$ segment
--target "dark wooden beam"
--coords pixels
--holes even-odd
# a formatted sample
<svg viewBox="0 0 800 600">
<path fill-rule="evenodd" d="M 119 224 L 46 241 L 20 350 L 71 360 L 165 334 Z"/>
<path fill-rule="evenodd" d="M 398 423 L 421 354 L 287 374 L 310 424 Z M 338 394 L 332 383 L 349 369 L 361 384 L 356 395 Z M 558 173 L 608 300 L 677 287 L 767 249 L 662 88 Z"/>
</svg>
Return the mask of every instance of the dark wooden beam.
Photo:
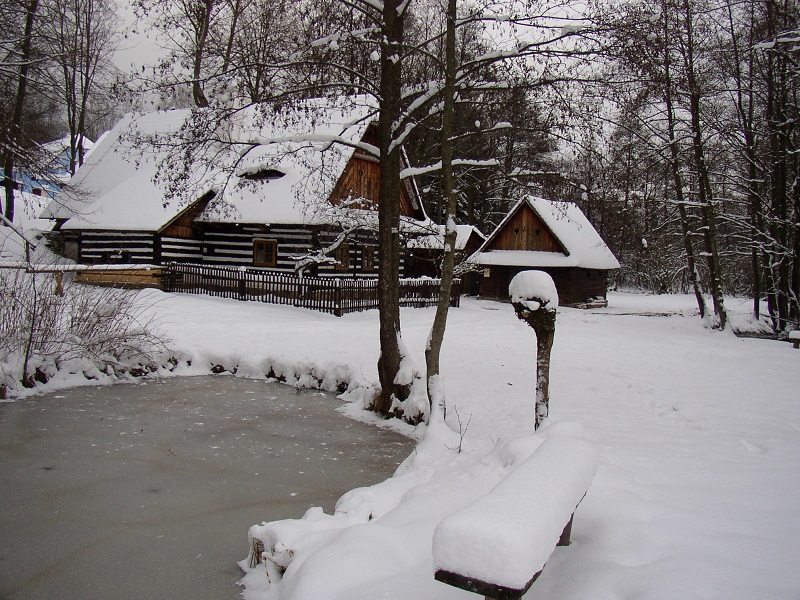
<svg viewBox="0 0 800 600">
<path fill-rule="evenodd" d="M 488 582 L 440 569 L 435 572 L 435 579 L 439 581 L 474 593 L 483 595 L 485 598 L 495 600 L 520 600 L 540 575 L 542 571 L 537 572 L 522 588 L 512 588 Z"/>
</svg>

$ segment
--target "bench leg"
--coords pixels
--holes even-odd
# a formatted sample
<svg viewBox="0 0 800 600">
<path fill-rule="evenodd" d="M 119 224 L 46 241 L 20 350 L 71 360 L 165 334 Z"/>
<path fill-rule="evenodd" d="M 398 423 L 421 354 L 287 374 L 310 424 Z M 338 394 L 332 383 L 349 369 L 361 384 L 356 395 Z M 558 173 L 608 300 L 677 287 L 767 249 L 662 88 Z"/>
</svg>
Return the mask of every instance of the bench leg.
<svg viewBox="0 0 800 600">
<path fill-rule="evenodd" d="M 569 521 L 562 532 L 557 546 L 568 546 L 570 543 L 571 531 L 573 522 L 574 512 Z"/>
</svg>

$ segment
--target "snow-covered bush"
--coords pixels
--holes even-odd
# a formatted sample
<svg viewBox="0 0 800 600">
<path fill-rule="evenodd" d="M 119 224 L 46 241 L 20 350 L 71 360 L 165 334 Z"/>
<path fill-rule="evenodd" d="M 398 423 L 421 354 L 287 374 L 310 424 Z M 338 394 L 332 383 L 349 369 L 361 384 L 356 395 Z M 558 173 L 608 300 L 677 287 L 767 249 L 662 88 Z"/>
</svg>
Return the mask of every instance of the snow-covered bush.
<svg viewBox="0 0 800 600">
<path fill-rule="evenodd" d="M 165 341 L 136 292 L 111 288 L 99 288 L 72 283 L 72 277 L 66 276 L 61 283 L 54 273 L 30 273 L 17 269 L 0 269 L 0 385 L 12 394 L 21 386 L 32 387 L 38 382 L 43 383 L 61 371 L 83 373 L 91 379 L 102 373 L 112 376 L 120 371 L 150 370 L 166 355 Z"/>
</svg>

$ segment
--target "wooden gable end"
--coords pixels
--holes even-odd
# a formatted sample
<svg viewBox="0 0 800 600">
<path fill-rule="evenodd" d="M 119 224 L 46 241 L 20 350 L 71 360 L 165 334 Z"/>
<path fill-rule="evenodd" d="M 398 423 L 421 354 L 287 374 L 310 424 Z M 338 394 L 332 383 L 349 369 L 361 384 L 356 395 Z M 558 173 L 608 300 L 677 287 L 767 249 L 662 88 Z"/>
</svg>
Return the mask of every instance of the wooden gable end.
<svg viewBox="0 0 800 600">
<path fill-rule="evenodd" d="M 378 204 L 378 199 L 380 172 L 380 165 L 378 160 L 356 151 L 348 162 L 335 187 L 329 200 L 335 207 L 350 199 L 362 198 L 370 202 L 362 202 L 350 205 L 352 208 L 367 209 Z"/>
<path fill-rule="evenodd" d="M 194 237 L 194 233 L 193 224 L 195 220 L 205 209 L 211 200 L 216 195 L 213 191 L 205 194 L 195 201 L 190 204 L 182 211 L 166 224 L 157 232 L 168 237 L 190 239 Z"/>
<path fill-rule="evenodd" d="M 485 240 L 485 239 L 474 230 L 472 230 L 470 234 L 464 247 L 464 252 L 467 256 L 471 255 L 475 252 L 481 247 Z"/>
<path fill-rule="evenodd" d="M 360 150 L 356 149 L 339 178 L 329 199 L 332 205 L 337 206 L 350 199 L 363 198 L 370 202 L 350 204 L 352 208 L 362 209 L 377 208 L 379 201 L 380 175 L 380 163 L 379 159 Z M 424 216 L 415 187 L 410 179 L 405 179 L 401 182 L 400 215 L 416 219 L 423 220 Z M 375 127 L 369 127 L 361 141 L 377 146 L 378 141 Z"/>
<path fill-rule="evenodd" d="M 552 232 L 527 203 L 523 203 L 520 207 L 505 223 L 502 229 L 495 234 L 485 250 L 517 250 L 555 252 L 569 254 Z"/>
</svg>

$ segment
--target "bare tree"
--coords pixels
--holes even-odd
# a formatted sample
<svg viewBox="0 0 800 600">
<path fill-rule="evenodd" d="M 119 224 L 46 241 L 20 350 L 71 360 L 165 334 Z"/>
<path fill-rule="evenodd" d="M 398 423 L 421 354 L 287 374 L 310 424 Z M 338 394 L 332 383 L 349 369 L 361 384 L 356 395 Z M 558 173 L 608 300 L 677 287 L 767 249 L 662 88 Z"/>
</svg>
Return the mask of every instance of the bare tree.
<svg viewBox="0 0 800 600">
<path fill-rule="evenodd" d="M 135 0 L 133 6 L 138 16 L 158 28 L 169 41 L 171 54 L 160 66 L 162 80 L 155 83 L 157 87 L 179 87 L 187 83 L 190 87 L 194 106 L 201 108 L 210 105 L 205 91 L 206 80 L 217 73 L 214 67 L 207 64 L 209 46 L 213 31 L 220 27 L 223 21 L 223 14 L 227 6 L 223 0 Z M 188 71 L 188 82 L 181 71 Z"/>
<path fill-rule="evenodd" d="M 425 350 L 429 401 L 434 405 L 445 405 L 444 391 L 440 378 L 440 355 L 445 332 L 455 265 L 457 203 L 458 191 L 456 185 L 455 169 L 461 167 L 505 167 L 506 180 L 502 187 L 506 190 L 512 173 L 526 172 L 528 165 L 520 165 L 514 159 L 513 144 L 509 144 L 505 161 L 480 159 L 454 156 L 454 140 L 482 133 L 478 123 L 475 131 L 457 135 L 454 124 L 456 108 L 485 94 L 491 95 L 510 86 L 508 80 L 493 77 L 492 66 L 504 65 L 509 76 L 516 70 L 520 73 L 520 87 L 540 88 L 568 81 L 572 77 L 562 73 L 552 64 L 545 76 L 540 69 L 547 60 L 568 63 L 575 69 L 582 58 L 597 51 L 593 46 L 574 42 L 571 38 L 588 36 L 589 20 L 585 15 L 556 16 L 555 5 L 541 2 L 535 15 L 530 7 L 524 14 L 516 15 L 511 5 L 486 4 L 470 5 L 464 14 L 459 13 L 457 0 L 449 0 L 445 9 L 444 58 L 441 64 L 441 80 L 427 84 L 427 95 L 441 107 L 439 161 L 431 170 L 438 171 L 441 178 L 441 191 L 445 207 L 444 251 L 441 270 L 442 281 L 437 309 Z M 507 29 L 500 35 L 509 37 L 501 47 L 478 56 L 457 58 L 457 29 L 472 23 L 489 21 L 505 23 Z M 516 130 L 510 122 L 500 122 L 488 128 L 497 134 Z M 515 28 L 525 32 L 517 35 Z"/>
<path fill-rule="evenodd" d="M 11 4 L 3 7 L 9 12 L 16 10 L 17 14 L 9 15 L 18 17 L 23 26 L 22 34 L 17 38 L 12 39 L 4 45 L 5 56 L 2 64 L 4 75 L 11 74 L 12 87 L 8 105 L 3 107 L 3 123 L 0 141 L 0 157 L 3 169 L 3 186 L 5 190 L 5 217 L 13 223 L 14 217 L 14 193 L 15 187 L 14 174 L 18 159 L 22 153 L 24 138 L 22 130 L 23 115 L 29 86 L 29 75 L 34 58 L 33 47 L 34 28 L 39 8 L 39 0 L 30 0 L 19 5 Z"/>
<path fill-rule="evenodd" d="M 48 52 L 54 64 L 51 69 L 53 84 L 66 113 L 66 121 L 69 133 L 69 172 L 73 174 L 83 162 L 86 150 L 84 142 L 93 117 L 93 100 L 97 100 L 100 85 L 105 75 L 108 82 L 111 69 L 109 57 L 115 45 L 116 23 L 114 8 L 104 0 L 53 0 L 45 9 L 46 28 L 45 33 Z"/>
</svg>

